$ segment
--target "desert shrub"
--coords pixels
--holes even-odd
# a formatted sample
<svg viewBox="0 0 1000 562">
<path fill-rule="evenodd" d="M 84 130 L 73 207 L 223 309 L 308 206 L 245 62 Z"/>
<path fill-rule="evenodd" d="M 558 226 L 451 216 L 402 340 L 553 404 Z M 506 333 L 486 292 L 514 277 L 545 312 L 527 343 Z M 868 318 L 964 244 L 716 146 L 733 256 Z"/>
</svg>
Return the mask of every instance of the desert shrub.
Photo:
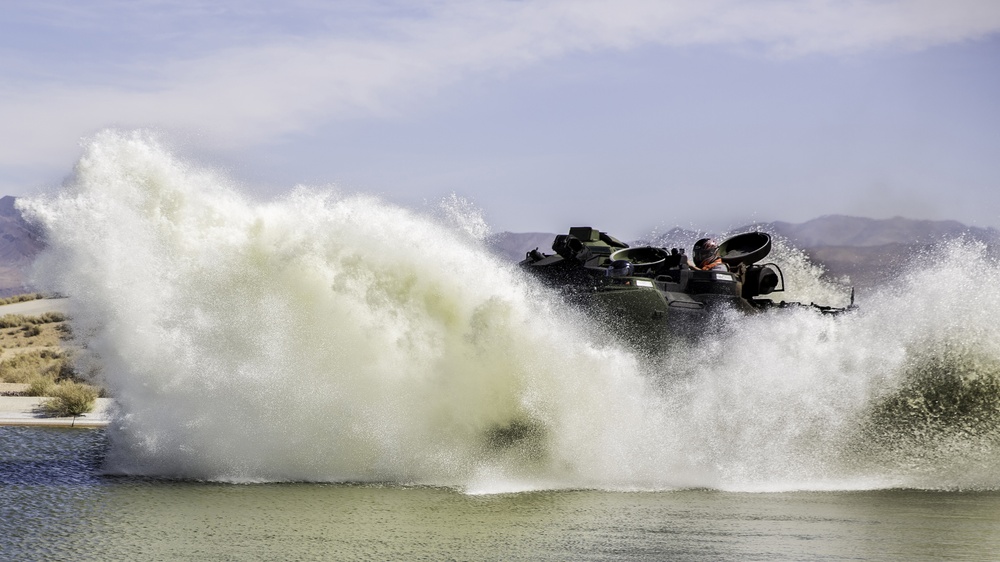
<svg viewBox="0 0 1000 562">
<path fill-rule="evenodd" d="M 93 410 L 99 390 L 89 385 L 70 381 L 56 385 L 51 392 L 52 397 L 41 404 L 42 409 L 50 415 L 59 417 L 78 416 Z"/>
<path fill-rule="evenodd" d="M 56 385 L 55 380 L 49 377 L 38 375 L 28 381 L 29 387 L 25 394 L 28 396 L 33 396 L 37 397 L 50 396 L 50 393 Z"/>
<path fill-rule="evenodd" d="M 28 293 L 24 294 L 16 295 L 2 299 L 0 299 L 0 305 L 4 305 L 17 303 L 40 299 L 44 298 L 44 295 L 41 293 Z"/>
<path fill-rule="evenodd" d="M 67 321 L 66 315 L 60 312 L 47 312 L 40 315 L 34 316 L 30 316 L 18 314 L 6 314 L 0 317 L 0 329 L 21 327 L 32 324 L 46 324 Z"/>
<path fill-rule="evenodd" d="M 37 323 L 42 324 L 61 322 L 65 321 L 68 319 L 66 315 L 60 312 L 51 311 L 42 314 L 42 315 L 34 317 L 32 320 Z"/>
<path fill-rule="evenodd" d="M 0 328 L 14 328 L 22 326 L 27 320 L 26 316 L 18 314 L 7 314 L 0 317 Z"/>
</svg>

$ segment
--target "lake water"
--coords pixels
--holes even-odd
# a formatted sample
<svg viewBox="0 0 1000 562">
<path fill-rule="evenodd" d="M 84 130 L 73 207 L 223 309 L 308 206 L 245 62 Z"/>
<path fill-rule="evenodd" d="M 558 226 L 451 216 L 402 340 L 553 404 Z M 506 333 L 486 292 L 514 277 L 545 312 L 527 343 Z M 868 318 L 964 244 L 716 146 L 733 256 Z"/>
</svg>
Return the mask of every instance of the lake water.
<svg viewBox="0 0 1000 562">
<path fill-rule="evenodd" d="M 0 559 L 9 560 L 719 560 L 1000 560 L 1000 492 L 892 490 L 833 492 L 737 493 L 697 489 L 655 492 L 620 492 L 573 490 L 474 495 L 448 488 L 377 484 L 228 484 L 101 475 L 101 462 L 107 443 L 105 430 L 2 427 L 0 435 Z"/>
</svg>

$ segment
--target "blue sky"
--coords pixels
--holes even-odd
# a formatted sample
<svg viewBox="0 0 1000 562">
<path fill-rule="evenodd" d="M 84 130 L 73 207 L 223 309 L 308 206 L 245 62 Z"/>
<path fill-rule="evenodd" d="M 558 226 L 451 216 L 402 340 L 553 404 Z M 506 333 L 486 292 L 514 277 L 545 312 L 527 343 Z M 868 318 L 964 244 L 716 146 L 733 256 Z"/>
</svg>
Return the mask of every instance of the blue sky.
<svg viewBox="0 0 1000 562">
<path fill-rule="evenodd" d="M 256 198 L 275 199 L 300 184 L 380 194 L 390 201 L 421 209 L 455 192 L 478 206 L 495 230 L 563 232 L 570 225 L 591 224 L 626 238 L 673 225 L 720 230 L 758 220 L 803 221 L 826 214 L 959 220 L 970 225 L 1000 227 L 1000 3 L 990 0 L 828 0 L 524 1 L 332 2 L 310 1 L 37 1 L 0 4 L 0 193 L 25 196 L 55 187 L 71 172 L 83 139 L 104 128 L 154 128 L 184 157 L 225 172 Z"/>
</svg>

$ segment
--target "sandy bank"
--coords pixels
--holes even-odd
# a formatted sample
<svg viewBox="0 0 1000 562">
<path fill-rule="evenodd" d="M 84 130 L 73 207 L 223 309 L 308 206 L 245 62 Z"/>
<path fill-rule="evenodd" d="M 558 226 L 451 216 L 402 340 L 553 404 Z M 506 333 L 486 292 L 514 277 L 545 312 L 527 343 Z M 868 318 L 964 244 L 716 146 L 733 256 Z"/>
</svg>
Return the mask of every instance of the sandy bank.
<svg viewBox="0 0 1000 562">
<path fill-rule="evenodd" d="M 41 403 L 47 398 L 16 395 L 25 392 L 27 385 L 0 382 L 0 425 L 23 425 L 61 427 L 102 427 L 107 425 L 109 417 L 108 410 L 111 404 L 111 399 L 97 399 L 94 411 L 79 417 L 49 417 L 41 413 Z M 51 312 L 67 313 L 69 300 L 65 298 L 45 298 L 0 306 L 0 316 L 11 314 L 30 316 L 36 316 Z M 16 341 L 16 346 L 8 339 L 0 352 L 10 355 L 27 352 L 39 349 L 61 347 L 61 343 L 38 343 L 37 338 L 25 341 Z M 13 338 L 22 337 L 5 335 L 4 337 Z"/>
<path fill-rule="evenodd" d="M 97 398 L 93 412 L 75 418 L 69 417 L 47 417 L 40 413 L 40 404 L 46 398 L 38 397 L 8 396 L 0 396 L 0 425 L 7 425 L 92 428 L 107 426 L 109 419 L 109 409 L 113 400 L 106 398 Z"/>
<path fill-rule="evenodd" d="M 67 313 L 69 308 L 69 298 L 45 298 L 22 302 L 4 305 L 0 305 L 0 316 L 8 314 L 18 314 L 28 316 L 36 316 L 51 312 L 56 312 Z"/>
</svg>

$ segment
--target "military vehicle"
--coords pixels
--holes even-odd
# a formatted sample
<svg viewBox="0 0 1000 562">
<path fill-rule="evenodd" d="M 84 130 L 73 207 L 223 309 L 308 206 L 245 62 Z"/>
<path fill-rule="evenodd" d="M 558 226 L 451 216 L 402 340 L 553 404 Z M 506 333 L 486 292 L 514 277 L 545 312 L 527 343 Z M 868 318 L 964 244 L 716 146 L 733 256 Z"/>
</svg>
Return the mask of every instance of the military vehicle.
<svg viewBox="0 0 1000 562">
<path fill-rule="evenodd" d="M 669 339 L 697 334 L 699 324 L 724 307 L 750 313 L 776 308 L 805 305 L 825 314 L 836 314 L 854 309 L 852 289 L 851 306 L 843 308 L 771 300 L 760 297 L 785 290 L 783 273 L 776 263 L 759 263 L 771 253 L 771 236 L 763 232 L 749 232 L 731 237 L 718 246 L 718 254 L 729 271 L 710 270 L 704 271 L 692 267 L 683 249 L 646 246 L 631 247 L 606 233 L 590 227 L 572 227 L 567 234 L 557 235 L 552 245 L 553 254 L 545 254 L 536 249 L 529 251 L 518 265 L 560 292 L 567 301 L 582 308 L 623 339 L 642 346 L 656 348 Z"/>
</svg>

